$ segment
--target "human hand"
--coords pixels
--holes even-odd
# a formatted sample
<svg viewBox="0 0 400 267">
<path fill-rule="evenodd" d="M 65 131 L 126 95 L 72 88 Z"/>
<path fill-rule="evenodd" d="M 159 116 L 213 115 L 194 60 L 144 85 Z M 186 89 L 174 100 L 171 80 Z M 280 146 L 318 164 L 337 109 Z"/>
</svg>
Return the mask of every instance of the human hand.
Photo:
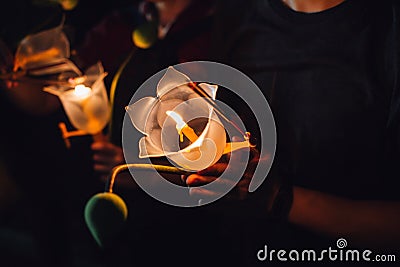
<svg viewBox="0 0 400 267">
<path fill-rule="evenodd" d="M 265 161 L 271 161 L 271 157 L 260 158 L 260 154 L 255 148 L 251 148 L 249 160 L 247 161 L 243 159 L 244 151 L 239 150 L 234 152 L 224 160 L 217 163 L 204 170 L 198 172 L 187 177 L 182 177 L 190 188 L 189 191 L 190 195 L 199 199 L 215 198 L 225 193 L 228 186 L 234 186 L 234 188 L 226 195 L 226 199 L 242 200 L 246 200 L 244 205 L 249 212 L 256 212 L 257 215 L 265 215 L 276 218 L 282 219 L 286 219 L 292 204 L 293 199 L 292 182 L 287 176 L 283 175 L 277 171 L 277 166 L 275 166 L 257 192 L 251 193 L 248 191 L 251 180 L 258 164 L 262 164 Z M 245 168 L 245 172 L 237 184 L 233 185 L 234 181 L 229 179 L 230 175 L 235 176 L 235 172 Z M 215 181 L 217 183 L 216 190 L 209 190 L 198 187 Z M 225 172 L 227 178 L 219 178 Z M 227 160 L 232 162 L 228 165 Z M 242 165 L 247 164 L 247 166 Z"/>
<path fill-rule="evenodd" d="M 94 165 L 93 167 L 95 171 L 105 175 L 109 174 L 115 166 L 119 165 L 124 163 L 124 158 L 122 148 L 111 143 L 107 141 L 99 141 L 92 143 L 91 148 L 93 151 L 93 157 Z"/>
<path fill-rule="evenodd" d="M 201 199 L 212 198 L 218 198 L 223 195 L 229 190 L 230 190 L 226 197 L 226 198 L 243 200 L 247 197 L 249 185 L 259 160 L 259 152 L 254 148 L 244 148 L 230 153 L 226 155 L 220 161 L 206 169 L 200 171 L 187 177 L 182 176 L 182 178 L 190 188 L 189 192 L 191 196 Z M 215 186 L 210 189 L 201 188 L 200 186 L 211 183 L 212 181 Z M 237 177 L 238 173 L 245 171 L 238 182 L 237 181 Z M 223 174 L 223 177 L 219 177 Z M 230 188 L 234 188 L 231 191 Z"/>
</svg>

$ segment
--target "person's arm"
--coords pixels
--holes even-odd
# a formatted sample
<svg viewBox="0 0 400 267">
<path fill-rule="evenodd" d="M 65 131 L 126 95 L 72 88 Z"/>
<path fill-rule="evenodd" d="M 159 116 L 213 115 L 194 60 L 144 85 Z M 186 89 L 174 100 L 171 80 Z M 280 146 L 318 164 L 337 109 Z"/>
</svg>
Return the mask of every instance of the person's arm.
<svg viewBox="0 0 400 267">
<path fill-rule="evenodd" d="M 344 238 L 349 239 L 352 244 L 357 245 L 383 247 L 387 246 L 400 245 L 400 202 L 370 201 L 359 201 L 347 199 L 299 187 L 294 187 L 293 192 L 293 203 L 289 215 L 289 222 L 302 226 L 308 229 L 331 237 Z"/>
<path fill-rule="evenodd" d="M 354 246 L 383 247 L 392 247 L 400 245 L 400 202 L 370 201 L 352 200 L 300 187 L 293 186 L 293 198 L 291 202 L 290 210 L 287 210 L 286 205 L 283 205 L 285 214 L 279 213 L 280 218 L 289 212 L 287 220 L 291 223 L 300 226 L 324 236 L 336 238 L 344 238 L 349 240 Z M 213 192 L 195 187 L 216 181 L 222 184 L 227 182 L 218 178 L 224 171 L 236 171 L 234 170 L 227 170 L 227 163 L 218 163 L 205 170 L 189 176 L 185 178 L 186 184 L 191 186 L 190 193 L 193 197 L 204 198 L 222 193 L 218 192 Z M 266 180 L 263 195 L 257 201 L 264 202 L 264 204 L 258 202 L 257 206 L 262 207 L 258 212 L 275 217 L 276 206 L 278 192 L 282 186 L 283 182 L 283 177 L 279 177 L 275 175 Z M 235 197 L 241 199 L 247 198 L 248 185 L 255 167 L 251 166 L 247 168 L 246 174 L 242 180 L 236 186 L 237 190 L 233 191 L 240 194 L 229 194 L 230 198 Z M 237 162 L 231 166 L 238 166 Z"/>
</svg>

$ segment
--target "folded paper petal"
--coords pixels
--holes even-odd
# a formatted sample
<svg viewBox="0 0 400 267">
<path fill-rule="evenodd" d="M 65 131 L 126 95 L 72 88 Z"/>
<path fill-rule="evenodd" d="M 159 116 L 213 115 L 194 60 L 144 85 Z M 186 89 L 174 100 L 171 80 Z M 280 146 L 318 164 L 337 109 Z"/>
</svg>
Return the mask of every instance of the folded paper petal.
<svg viewBox="0 0 400 267">
<path fill-rule="evenodd" d="M 187 84 L 187 83 L 191 82 L 190 78 L 184 74 L 176 70 L 171 66 L 169 66 L 166 72 L 160 80 L 157 86 L 157 96 L 159 97 L 165 95 L 169 91 L 181 85 Z"/>
<path fill-rule="evenodd" d="M 19 43 L 14 58 L 14 71 L 21 69 L 30 72 L 31 75 L 46 75 L 58 73 L 65 71 L 72 71 L 81 76 L 80 70 L 69 60 L 70 54 L 70 44 L 68 39 L 62 30 L 63 26 L 63 21 L 60 25 L 51 29 L 42 31 L 38 33 L 28 35 Z"/>
<path fill-rule="evenodd" d="M 126 111 L 130 116 L 131 121 L 137 130 L 144 134 L 148 134 L 146 132 L 146 125 L 149 116 L 154 109 L 156 105 L 159 101 L 157 98 L 151 97 L 144 97 L 133 104 L 126 107 Z"/>
</svg>

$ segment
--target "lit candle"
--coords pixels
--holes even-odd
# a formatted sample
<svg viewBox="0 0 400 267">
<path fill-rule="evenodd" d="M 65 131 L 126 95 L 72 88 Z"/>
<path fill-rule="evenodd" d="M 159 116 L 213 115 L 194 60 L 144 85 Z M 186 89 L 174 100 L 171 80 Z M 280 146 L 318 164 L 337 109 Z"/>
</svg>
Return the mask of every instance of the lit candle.
<svg viewBox="0 0 400 267">
<path fill-rule="evenodd" d="M 86 87 L 86 86 L 82 84 L 77 84 L 79 85 L 76 85 L 74 90 L 73 93 L 76 97 L 82 100 L 88 98 L 90 96 L 91 92 L 92 91 L 90 87 Z"/>
<path fill-rule="evenodd" d="M 192 143 L 196 141 L 198 137 L 192 128 L 185 123 L 182 118 L 179 114 L 173 111 L 166 111 L 166 114 L 172 118 L 173 118 L 176 123 L 176 128 L 180 137 L 180 142 L 183 142 L 183 135 L 185 135 Z"/>
</svg>

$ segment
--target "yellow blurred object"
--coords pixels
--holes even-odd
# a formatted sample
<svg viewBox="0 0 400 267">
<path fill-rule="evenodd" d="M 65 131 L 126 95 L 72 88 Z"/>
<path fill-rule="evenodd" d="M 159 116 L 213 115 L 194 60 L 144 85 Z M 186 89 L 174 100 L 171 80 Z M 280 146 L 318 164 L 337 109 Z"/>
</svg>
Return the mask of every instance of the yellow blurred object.
<svg viewBox="0 0 400 267">
<path fill-rule="evenodd" d="M 132 36 L 133 43 L 138 47 L 144 49 L 146 49 L 150 47 L 157 41 L 158 37 L 158 33 L 157 24 L 153 22 L 149 22 L 147 23 L 139 26 L 133 31 Z"/>
<path fill-rule="evenodd" d="M 37 52 L 36 54 L 33 54 L 22 57 L 17 57 L 14 64 L 14 68 L 13 71 L 17 71 L 20 68 L 25 69 L 25 68 L 28 63 L 31 64 L 38 64 L 51 61 L 53 58 L 62 56 L 61 55 L 60 50 L 59 50 L 54 47 L 51 48 L 44 51 Z"/>
<path fill-rule="evenodd" d="M 58 0 L 59 4 L 61 5 L 64 10 L 68 11 L 72 10 L 77 6 L 78 2 L 78 0 Z"/>
<path fill-rule="evenodd" d="M 13 71 L 24 72 L 31 76 L 35 76 L 48 75 L 68 72 L 72 72 L 81 77 L 82 74 L 79 68 L 69 59 L 70 55 L 70 44 L 68 39 L 63 30 L 64 18 L 60 25 L 56 27 L 36 33 L 27 35 L 26 37 L 22 39 L 17 48 L 14 58 L 14 64 Z"/>
</svg>

